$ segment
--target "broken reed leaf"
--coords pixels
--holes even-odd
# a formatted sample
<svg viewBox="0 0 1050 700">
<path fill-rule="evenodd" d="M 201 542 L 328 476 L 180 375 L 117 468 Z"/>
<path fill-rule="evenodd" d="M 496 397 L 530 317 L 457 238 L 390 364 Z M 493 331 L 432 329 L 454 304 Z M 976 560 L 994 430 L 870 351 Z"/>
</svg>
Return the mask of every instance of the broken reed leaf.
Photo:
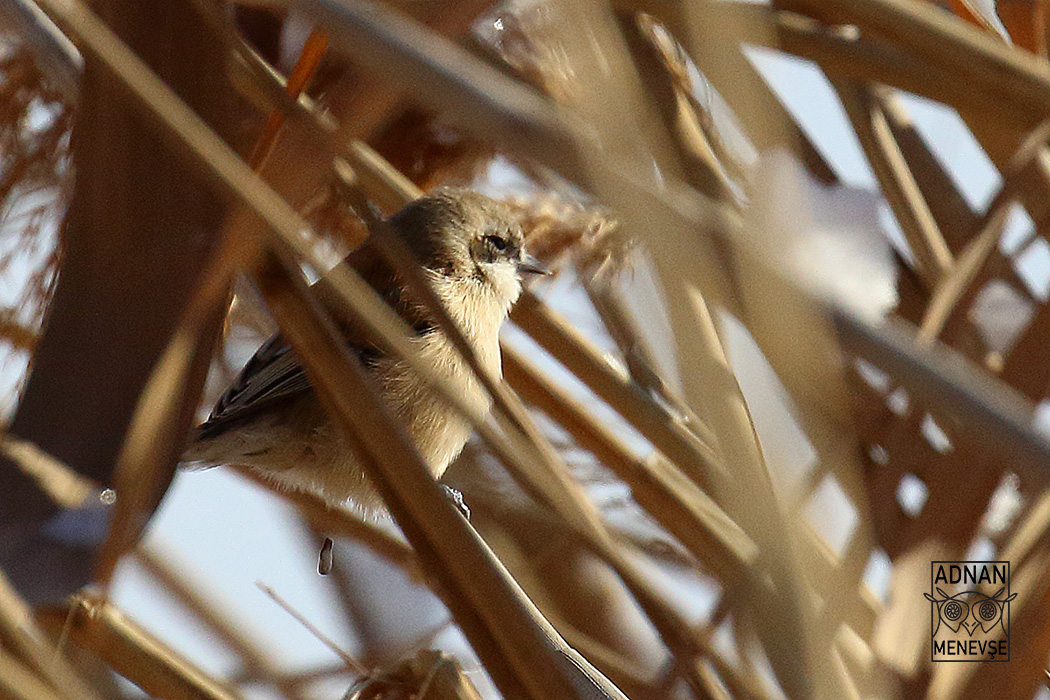
<svg viewBox="0 0 1050 700">
<path fill-rule="evenodd" d="M 323 576 L 327 575 L 332 571 L 333 563 L 333 551 L 334 543 L 331 537 L 325 537 L 319 553 L 318 562 L 318 573 Z"/>
<path fill-rule="evenodd" d="M 49 495 L 56 504 L 63 508 L 74 509 L 85 506 L 93 496 L 102 501 L 99 487 L 66 465 L 45 452 L 32 443 L 10 435 L 2 435 L 0 439 L 0 452 L 34 478 L 42 491 Z"/>
<path fill-rule="evenodd" d="M 377 670 L 354 684 L 347 693 L 345 700 L 411 700 L 415 698 L 428 698 L 432 700 L 481 700 L 482 697 L 458 662 L 453 658 L 435 650 L 421 650 L 412 657 L 399 663 L 393 668 L 386 670 Z"/>
</svg>

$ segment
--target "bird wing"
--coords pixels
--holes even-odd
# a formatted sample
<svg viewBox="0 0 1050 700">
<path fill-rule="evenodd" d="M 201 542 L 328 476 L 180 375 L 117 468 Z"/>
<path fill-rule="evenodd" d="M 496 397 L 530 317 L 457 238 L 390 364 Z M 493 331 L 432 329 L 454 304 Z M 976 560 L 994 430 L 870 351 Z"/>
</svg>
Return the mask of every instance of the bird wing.
<svg viewBox="0 0 1050 700">
<path fill-rule="evenodd" d="M 198 429 L 197 440 L 211 439 L 272 410 L 313 390 L 294 351 L 282 335 L 277 334 L 268 339 L 250 359 L 235 380 L 220 397 L 209 417 Z M 402 287 L 393 271 L 374 247 L 366 242 L 353 251 L 346 261 L 421 335 L 433 329 L 418 305 L 410 302 L 402 292 Z M 384 353 L 361 332 L 354 323 L 338 313 L 332 291 L 323 286 L 314 286 L 322 305 L 331 313 L 349 348 L 366 367 L 373 366 Z"/>
</svg>

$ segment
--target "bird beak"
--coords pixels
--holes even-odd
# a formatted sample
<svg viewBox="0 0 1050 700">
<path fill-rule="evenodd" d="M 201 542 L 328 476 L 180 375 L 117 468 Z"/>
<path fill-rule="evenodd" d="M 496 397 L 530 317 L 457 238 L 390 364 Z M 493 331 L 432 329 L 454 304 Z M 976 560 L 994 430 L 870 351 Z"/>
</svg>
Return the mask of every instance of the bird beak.
<svg viewBox="0 0 1050 700">
<path fill-rule="evenodd" d="M 524 253 L 522 258 L 517 262 L 517 270 L 521 273 L 548 275 L 552 274 L 551 270 L 544 265 L 539 259 L 528 253 Z"/>
</svg>

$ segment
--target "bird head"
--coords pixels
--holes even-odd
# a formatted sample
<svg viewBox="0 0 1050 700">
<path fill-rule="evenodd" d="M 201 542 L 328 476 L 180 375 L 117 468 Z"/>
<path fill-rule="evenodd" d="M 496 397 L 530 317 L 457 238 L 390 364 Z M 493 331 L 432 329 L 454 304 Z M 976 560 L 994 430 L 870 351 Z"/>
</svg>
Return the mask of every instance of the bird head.
<svg viewBox="0 0 1050 700">
<path fill-rule="evenodd" d="M 390 220 L 392 224 L 423 266 L 432 272 L 450 279 L 477 282 L 507 306 L 515 301 L 521 290 L 521 275 L 526 274 L 549 274 L 548 269 L 526 250 L 520 222 L 509 207 L 475 191 L 457 188 L 445 188 L 423 197 L 407 205 Z"/>
</svg>

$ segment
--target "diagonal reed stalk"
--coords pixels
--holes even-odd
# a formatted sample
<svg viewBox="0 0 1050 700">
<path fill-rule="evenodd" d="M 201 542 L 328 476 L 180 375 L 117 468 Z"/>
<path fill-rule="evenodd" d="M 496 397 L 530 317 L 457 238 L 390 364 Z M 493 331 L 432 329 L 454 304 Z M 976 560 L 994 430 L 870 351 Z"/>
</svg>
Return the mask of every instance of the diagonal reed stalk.
<svg viewBox="0 0 1050 700">
<path fill-rule="evenodd" d="M 213 679 L 187 659 L 118 611 L 112 604 L 89 594 L 75 597 L 68 608 L 60 607 L 38 611 L 38 618 L 44 627 L 56 633 L 65 629 L 75 644 L 94 653 L 116 671 L 153 696 L 167 700 L 240 700 L 240 695 L 224 684 Z"/>
</svg>

